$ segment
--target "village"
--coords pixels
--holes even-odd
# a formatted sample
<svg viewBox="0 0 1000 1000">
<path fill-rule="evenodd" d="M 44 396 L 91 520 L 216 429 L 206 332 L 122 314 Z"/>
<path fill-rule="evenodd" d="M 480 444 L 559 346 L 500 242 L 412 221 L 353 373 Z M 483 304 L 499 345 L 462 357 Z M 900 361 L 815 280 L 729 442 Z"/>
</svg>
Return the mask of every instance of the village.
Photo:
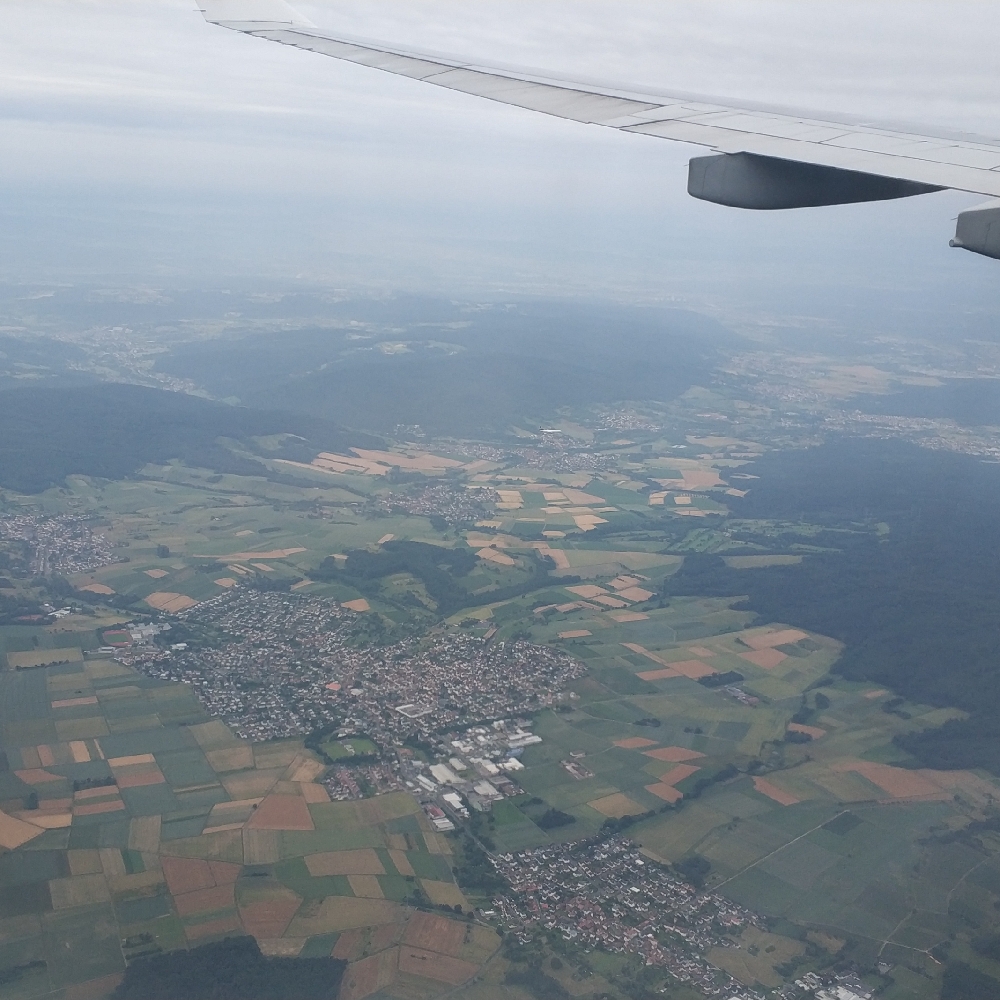
<svg viewBox="0 0 1000 1000">
<path fill-rule="evenodd" d="M 494 642 L 452 629 L 424 639 L 408 639 L 387 647 L 356 648 L 350 640 L 357 614 L 328 600 L 240 587 L 177 615 L 178 624 L 207 627 L 228 638 L 213 648 L 193 649 L 175 641 L 164 648 L 151 644 L 125 647 L 116 658 L 152 677 L 190 684 L 210 714 L 225 720 L 241 737 L 258 741 L 325 731 L 340 736 L 364 734 L 385 750 L 411 740 L 435 741 L 439 733 L 535 711 L 566 701 L 565 686 L 586 671 L 581 663 L 562 651 L 522 641 Z"/>
</svg>

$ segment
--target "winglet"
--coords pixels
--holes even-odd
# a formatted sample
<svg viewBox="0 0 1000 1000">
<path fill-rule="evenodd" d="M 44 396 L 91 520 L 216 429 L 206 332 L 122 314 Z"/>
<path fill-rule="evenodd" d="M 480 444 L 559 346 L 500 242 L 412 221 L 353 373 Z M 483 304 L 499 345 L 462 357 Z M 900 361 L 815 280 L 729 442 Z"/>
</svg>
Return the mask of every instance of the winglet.
<svg viewBox="0 0 1000 1000">
<path fill-rule="evenodd" d="M 199 0 L 199 6 L 206 20 L 210 23 L 246 30 L 252 30 L 252 24 L 293 25 L 297 27 L 315 28 L 314 24 L 299 13 L 284 0 Z"/>
</svg>

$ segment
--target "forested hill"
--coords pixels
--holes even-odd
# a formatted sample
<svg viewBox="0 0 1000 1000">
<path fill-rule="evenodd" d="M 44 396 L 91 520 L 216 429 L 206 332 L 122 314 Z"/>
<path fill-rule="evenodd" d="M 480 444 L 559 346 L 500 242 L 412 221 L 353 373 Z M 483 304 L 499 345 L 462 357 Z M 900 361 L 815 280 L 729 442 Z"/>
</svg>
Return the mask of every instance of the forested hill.
<svg viewBox="0 0 1000 1000">
<path fill-rule="evenodd" d="M 349 431 L 329 421 L 300 414 L 235 407 L 185 394 L 126 384 L 106 383 L 83 386 L 18 388 L 0 392 L 0 486 L 31 494 L 62 483 L 67 475 L 80 474 L 111 479 L 127 477 L 149 462 L 164 462 L 174 459 L 220 472 L 261 475 L 266 471 L 262 463 L 235 454 L 218 439 L 226 438 L 254 451 L 253 437 L 292 433 L 302 439 L 286 447 L 287 456 L 308 461 L 320 450 L 342 450 L 351 446 L 380 447 L 379 438 Z"/>
<path fill-rule="evenodd" d="M 915 701 L 942 706 L 953 705 L 972 713 L 971 719 L 907 740 L 904 746 L 929 765 L 944 767 L 986 766 L 1000 775 L 1000 466 L 956 455 L 929 451 L 897 442 L 844 440 L 808 451 L 770 454 L 747 470 L 761 477 L 734 513 L 739 516 L 799 519 L 829 528 L 813 542 L 839 551 L 809 555 L 801 565 L 743 572 L 728 569 L 719 557 L 688 557 L 682 570 L 668 581 L 669 593 L 750 594 L 750 607 L 765 619 L 793 623 L 842 640 L 847 647 L 836 669 L 847 677 L 871 679 Z M 880 538 L 870 530 L 854 532 L 864 522 L 887 522 L 890 532 Z"/>
</svg>

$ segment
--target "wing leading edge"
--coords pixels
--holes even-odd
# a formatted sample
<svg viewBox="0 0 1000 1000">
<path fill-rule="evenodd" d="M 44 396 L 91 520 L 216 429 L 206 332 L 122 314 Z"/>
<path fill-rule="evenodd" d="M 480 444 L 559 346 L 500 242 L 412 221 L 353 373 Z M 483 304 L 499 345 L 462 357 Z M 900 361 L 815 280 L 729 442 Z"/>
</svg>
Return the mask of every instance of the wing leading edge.
<svg viewBox="0 0 1000 1000">
<path fill-rule="evenodd" d="M 528 70 L 481 65 L 456 58 L 401 49 L 374 42 L 335 37 L 321 31 L 282 0 L 200 0 L 206 21 L 240 32 L 487 99 L 570 120 L 704 146 L 715 154 L 691 159 L 687 189 L 694 197 L 737 208 L 778 209 L 893 199 L 946 189 L 977 193 L 997 199 L 960 214 L 952 245 L 1000 259 L 1000 140 L 975 136 L 934 134 L 740 105 L 727 101 L 674 94 L 644 94 L 547 77 Z"/>
</svg>

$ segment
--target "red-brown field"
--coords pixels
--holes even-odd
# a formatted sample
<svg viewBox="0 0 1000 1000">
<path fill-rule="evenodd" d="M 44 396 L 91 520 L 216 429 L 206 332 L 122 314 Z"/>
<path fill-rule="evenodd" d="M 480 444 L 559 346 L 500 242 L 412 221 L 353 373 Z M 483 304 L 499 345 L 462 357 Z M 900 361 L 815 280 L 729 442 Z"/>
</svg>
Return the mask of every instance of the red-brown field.
<svg viewBox="0 0 1000 1000">
<path fill-rule="evenodd" d="M 679 764 L 660 777 L 659 782 L 670 785 L 674 785 L 693 774 L 701 768 L 697 766 L 686 764 Z"/>
<path fill-rule="evenodd" d="M 478 966 L 455 958 L 405 945 L 400 948 L 399 959 L 399 970 L 406 973 L 432 979 L 453 985 L 457 985 L 470 979 L 478 970 Z"/>
<path fill-rule="evenodd" d="M 881 788 L 893 798 L 949 798 L 948 794 L 942 791 L 939 785 L 933 782 L 919 772 L 872 762 L 847 760 L 835 763 L 831 769 L 835 771 L 852 771 L 861 775 Z"/>
<path fill-rule="evenodd" d="M 636 675 L 642 680 L 651 681 L 680 676 L 680 673 L 671 667 L 667 667 L 654 670 L 640 672 Z"/>
<path fill-rule="evenodd" d="M 243 925 L 247 932 L 256 938 L 263 939 L 281 938 L 299 907 L 301 902 L 298 897 L 251 903 L 240 906 L 239 910 Z"/>
<path fill-rule="evenodd" d="M 337 940 L 331 953 L 331 957 L 350 960 L 359 952 L 364 940 L 364 933 L 360 930 L 346 930 L 341 933 Z"/>
<path fill-rule="evenodd" d="M 164 856 L 161 860 L 163 873 L 170 893 L 175 896 L 215 886 L 215 879 L 208 862 L 203 860 L 179 858 Z"/>
<path fill-rule="evenodd" d="M 272 830 L 314 830 L 314 825 L 305 800 L 302 796 L 276 793 L 265 797 L 251 816 L 247 824 L 248 828 Z"/>
<path fill-rule="evenodd" d="M 646 790 L 664 800 L 671 803 L 678 801 L 683 797 L 682 793 L 669 784 L 661 782 L 644 786 Z"/>
<path fill-rule="evenodd" d="M 641 737 L 631 737 L 616 741 L 615 740 L 614 745 L 624 749 L 638 749 L 645 746 L 651 746 L 655 745 L 656 741 Z"/>
<path fill-rule="evenodd" d="M 201 889 L 179 895 L 174 895 L 174 901 L 178 914 L 183 917 L 201 913 L 207 913 L 228 908 L 234 905 L 234 888 L 232 884 Z"/>
</svg>

